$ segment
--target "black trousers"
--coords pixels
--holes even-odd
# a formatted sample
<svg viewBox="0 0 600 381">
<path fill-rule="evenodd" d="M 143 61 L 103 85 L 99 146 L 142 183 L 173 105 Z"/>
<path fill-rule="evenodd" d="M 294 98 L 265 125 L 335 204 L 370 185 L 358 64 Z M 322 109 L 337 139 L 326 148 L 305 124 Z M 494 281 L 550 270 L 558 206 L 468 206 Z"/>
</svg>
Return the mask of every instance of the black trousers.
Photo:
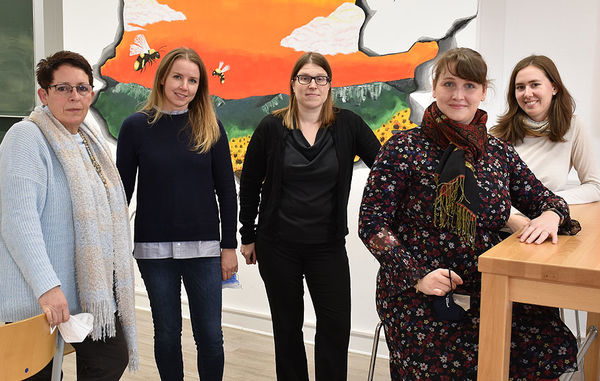
<svg viewBox="0 0 600 381">
<path fill-rule="evenodd" d="M 276 243 L 258 238 L 255 246 L 259 270 L 265 285 L 271 312 L 274 335 L 277 379 L 281 381 L 309 381 L 308 370 L 302 330 L 304 313 L 304 296 L 303 278 L 305 278 L 315 310 L 316 318 L 315 353 L 315 372 L 317 381 L 334 381 L 347 379 L 347 363 L 350 328 L 350 280 L 348 260 L 344 240 L 328 244 L 296 244 Z"/>
<path fill-rule="evenodd" d="M 71 343 L 76 351 L 77 381 L 118 381 L 128 365 L 129 354 L 126 342 L 121 325 L 117 316 L 115 314 L 116 324 L 116 336 L 99 341 L 94 341 L 88 336 L 82 343 Z M 48 365 L 35 375 L 27 379 L 35 381 L 47 381 L 51 380 L 53 360 Z"/>
</svg>

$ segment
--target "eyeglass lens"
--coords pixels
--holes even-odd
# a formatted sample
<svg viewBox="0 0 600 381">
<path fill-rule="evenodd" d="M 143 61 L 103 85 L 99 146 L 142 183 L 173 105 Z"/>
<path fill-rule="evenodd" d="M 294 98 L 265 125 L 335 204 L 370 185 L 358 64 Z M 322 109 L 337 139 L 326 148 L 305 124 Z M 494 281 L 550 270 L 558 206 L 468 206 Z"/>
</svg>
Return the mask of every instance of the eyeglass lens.
<svg viewBox="0 0 600 381">
<path fill-rule="evenodd" d="M 87 95 L 89 94 L 91 90 L 91 86 L 86 84 L 80 84 L 73 86 L 69 84 L 55 84 L 48 87 L 55 87 L 56 91 L 62 94 L 70 94 L 72 91 L 74 87 L 79 94 L 80 95 Z"/>
<path fill-rule="evenodd" d="M 298 75 L 297 78 L 298 82 L 303 85 L 307 85 L 314 79 L 316 84 L 322 86 L 326 85 L 329 82 L 329 78 L 326 76 L 315 76 L 315 77 L 304 75 Z"/>
</svg>

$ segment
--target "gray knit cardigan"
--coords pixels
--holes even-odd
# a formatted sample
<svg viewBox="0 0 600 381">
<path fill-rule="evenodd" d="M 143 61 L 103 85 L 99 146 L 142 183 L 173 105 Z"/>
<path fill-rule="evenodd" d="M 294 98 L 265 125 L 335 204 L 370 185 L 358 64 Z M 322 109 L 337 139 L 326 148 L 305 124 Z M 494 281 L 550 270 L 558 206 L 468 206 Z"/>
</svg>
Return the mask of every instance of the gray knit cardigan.
<svg viewBox="0 0 600 381">
<path fill-rule="evenodd" d="M 43 293 L 59 284 L 67 299 L 71 314 L 81 312 L 76 289 L 75 270 L 74 227 L 70 193 L 65 174 L 55 154 L 40 130 L 35 124 L 29 121 L 20 121 L 10 128 L 0 145 L 0 321 L 16 321 L 36 315 L 42 312 L 37 300 Z"/>
</svg>

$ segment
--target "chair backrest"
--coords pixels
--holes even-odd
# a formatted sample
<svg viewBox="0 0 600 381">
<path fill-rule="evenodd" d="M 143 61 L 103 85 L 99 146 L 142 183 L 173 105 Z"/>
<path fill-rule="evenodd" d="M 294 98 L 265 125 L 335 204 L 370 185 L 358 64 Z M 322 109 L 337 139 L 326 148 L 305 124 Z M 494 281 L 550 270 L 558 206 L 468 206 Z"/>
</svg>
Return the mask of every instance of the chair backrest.
<svg viewBox="0 0 600 381">
<path fill-rule="evenodd" d="M 21 380 L 31 376 L 37 373 L 47 365 L 53 357 L 56 350 L 57 329 L 51 336 L 49 325 L 44 313 L 34 317 L 9 324 L 0 326 L 0 381 L 6 381 Z"/>
</svg>

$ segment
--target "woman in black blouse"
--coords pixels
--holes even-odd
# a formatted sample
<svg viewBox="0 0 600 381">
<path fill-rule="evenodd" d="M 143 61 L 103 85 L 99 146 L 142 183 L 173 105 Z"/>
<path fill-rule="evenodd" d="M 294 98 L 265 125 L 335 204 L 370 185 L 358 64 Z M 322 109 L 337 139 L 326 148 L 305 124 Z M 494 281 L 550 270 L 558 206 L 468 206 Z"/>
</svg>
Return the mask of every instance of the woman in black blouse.
<svg viewBox="0 0 600 381">
<path fill-rule="evenodd" d="M 344 237 L 348 233 L 346 212 L 355 155 L 359 155 L 370 168 L 380 147 L 378 139 L 361 118 L 348 110 L 334 108 L 331 87 L 331 69 L 328 62 L 321 54 L 308 52 L 299 58 L 292 71 L 290 81 L 290 105 L 265 117 L 256 129 L 248 146 L 240 183 L 240 213 L 242 244 L 241 251 L 249 265 L 259 263 L 259 270 L 267 291 L 273 323 L 278 380 L 309 380 L 302 330 L 304 312 L 303 277 L 306 279 L 316 313 L 315 360 L 317 380 L 345 380 L 347 372 L 347 353 L 350 329 L 350 277 Z"/>
</svg>

